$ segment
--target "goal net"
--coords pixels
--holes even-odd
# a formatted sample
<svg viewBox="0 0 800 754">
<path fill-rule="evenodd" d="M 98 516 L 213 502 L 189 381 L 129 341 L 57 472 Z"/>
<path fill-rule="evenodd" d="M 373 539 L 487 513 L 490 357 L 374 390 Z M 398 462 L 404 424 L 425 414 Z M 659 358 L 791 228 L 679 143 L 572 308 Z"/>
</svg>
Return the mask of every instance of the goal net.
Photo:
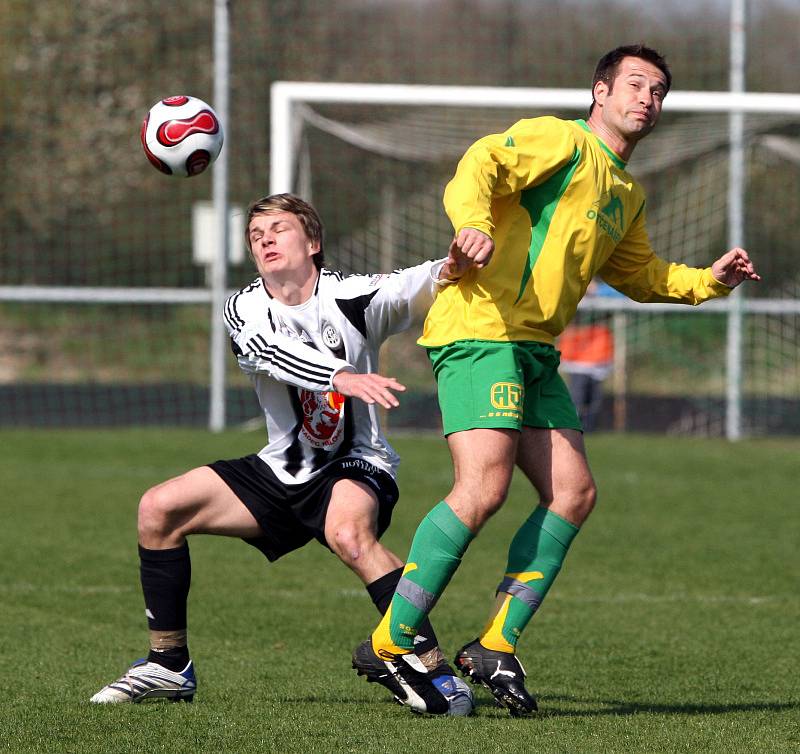
<svg viewBox="0 0 800 754">
<path fill-rule="evenodd" d="M 800 99 L 794 95 L 727 95 L 723 93 L 672 92 L 657 130 L 638 146 L 628 170 L 644 184 L 648 197 L 648 226 L 654 249 L 665 259 L 706 267 L 729 247 L 732 221 L 740 223 L 743 240 L 764 279 L 761 284 L 744 286 L 731 298 L 699 307 L 636 304 L 606 288 L 584 300 L 574 323 L 602 325 L 613 334 L 613 363 L 604 380 L 597 427 L 675 433 L 736 436 L 800 433 L 800 284 L 795 227 L 800 208 Z M 444 255 L 453 231 L 440 203 L 443 189 L 466 146 L 484 134 L 501 132 L 517 119 L 550 113 L 569 118 L 585 117 L 589 94 L 572 90 L 519 90 L 280 83 L 273 86 L 271 191 L 292 190 L 312 200 L 325 220 L 327 262 L 350 272 L 388 270 Z M 428 427 L 438 425 L 434 385 L 423 349 L 415 345 L 419 327 L 394 339 L 386 347 L 384 368 L 409 385 L 401 410 L 390 417 L 395 426 Z M 733 219 L 729 208 L 738 199 L 744 210 Z M 732 130 L 731 113 L 738 113 L 741 131 Z"/>
</svg>

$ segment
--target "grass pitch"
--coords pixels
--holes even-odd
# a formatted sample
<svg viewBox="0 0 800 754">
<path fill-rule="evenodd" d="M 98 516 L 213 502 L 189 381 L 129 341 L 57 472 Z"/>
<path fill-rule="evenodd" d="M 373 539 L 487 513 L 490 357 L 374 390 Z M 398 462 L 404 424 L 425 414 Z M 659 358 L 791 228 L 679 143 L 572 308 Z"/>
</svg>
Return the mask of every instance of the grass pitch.
<svg viewBox="0 0 800 754">
<path fill-rule="evenodd" d="M 349 654 L 378 618 L 357 578 L 315 542 L 271 566 L 255 549 L 234 540 L 201 536 L 191 540 L 193 583 L 190 599 L 190 644 L 200 683 L 195 703 L 100 707 L 87 704 L 88 697 L 146 652 L 146 627 L 138 581 L 135 523 L 138 497 L 146 487 L 198 464 L 258 450 L 264 434 L 116 430 L 104 432 L 1 431 L 0 624 L 0 750 L 12 752 L 445 752 L 787 752 L 800 750 L 800 589 L 797 486 L 800 442 L 775 440 L 741 442 L 609 435 L 588 437 L 590 459 L 601 490 L 598 507 L 573 545 L 561 576 L 518 648 L 542 711 L 533 719 L 513 720 L 478 689 L 476 714 L 468 719 L 417 718 L 389 701 L 383 689 L 363 682 L 350 668 Z M 451 654 L 481 629 L 504 567 L 507 543 L 535 502 L 523 479 L 516 479 L 508 503 L 476 539 L 432 617 L 443 647 Z M 401 456 L 401 500 L 385 542 L 403 558 L 418 520 L 449 488 L 451 473 L 444 441 L 436 437 L 397 438 Z"/>
</svg>

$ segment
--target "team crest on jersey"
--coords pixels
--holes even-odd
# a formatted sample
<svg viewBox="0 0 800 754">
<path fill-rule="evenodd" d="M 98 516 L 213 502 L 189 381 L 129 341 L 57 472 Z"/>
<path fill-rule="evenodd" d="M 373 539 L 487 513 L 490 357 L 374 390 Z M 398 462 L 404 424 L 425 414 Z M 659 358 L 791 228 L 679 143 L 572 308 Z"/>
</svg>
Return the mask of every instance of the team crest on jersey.
<svg viewBox="0 0 800 754">
<path fill-rule="evenodd" d="M 344 428 L 344 415 L 345 397 L 336 391 L 316 392 L 303 389 L 300 393 L 300 399 L 303 412 L 303 423 L 300 432 L 301 439 L 311 446 L 317 448 L 331 449 L 339 442 Z"/>
<path fill-rule="evenodd" d="M 328 322 L 323 322 L 321 330 L 323 341 L 327 347 L 333 351 L 339 350 L 342 346 L 342 335 Z"/>
</svg>

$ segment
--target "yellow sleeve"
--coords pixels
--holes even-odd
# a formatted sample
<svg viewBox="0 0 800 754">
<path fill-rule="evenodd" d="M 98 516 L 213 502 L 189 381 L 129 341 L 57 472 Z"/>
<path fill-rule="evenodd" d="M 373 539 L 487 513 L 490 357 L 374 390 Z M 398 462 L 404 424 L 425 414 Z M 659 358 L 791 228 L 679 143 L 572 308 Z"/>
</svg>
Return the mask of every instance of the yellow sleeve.
<svg viewBox="0 0 800 754">
<path fill-rule="evenodd" d="M 465 227 L 475 228 L 493 237 L 495 226 L 491 209 L 492 200 L 519 192 L 546 179 L 554 172 L 572 159 L 576 148 L 575 137 L 565 122 L 553 117 L 520 120 L 503 133 L 486 136 L 473 144 L 460 160 L 455 174 L 444 191 L 444 206 L 456 232 Z"/>
<path fill-rule="evenodd" d="M 635 301 L 650 303 L 682 303 L 696 305 L 707 300 L 728 295 L 733 289 L 714 279 L 710 268 L 696 268 L 681 264 L 667 262 L 656 255 L 651 247 L 645 225 L 645 214 L 643 208 L 633 224 L 599 272 L 600 276 L 609 284 Z"/>
</svg>

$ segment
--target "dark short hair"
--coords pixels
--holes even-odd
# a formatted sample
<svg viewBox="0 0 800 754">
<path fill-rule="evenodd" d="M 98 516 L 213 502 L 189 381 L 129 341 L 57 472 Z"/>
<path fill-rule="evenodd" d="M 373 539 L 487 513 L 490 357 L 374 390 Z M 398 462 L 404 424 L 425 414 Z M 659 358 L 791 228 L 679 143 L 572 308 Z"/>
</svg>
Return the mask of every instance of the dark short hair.
<svg viewBox="0 0 800 754">
<path fill-rule="evenodd" d="M 620 64 L 624 58 L 631 57 L 639 58 L 653 64 L 664 74 L 666 81 L 666 90 L 669 91 L 672 81 L 671 73 L 664 57 L 655 50 L 642 44 L 620 46 L 610 51 L 601 57 L 596 66 L 592 83 L 592 104 L 589 111 L 590 115 L 594 107 L 594 86 L 600 81 L 606 83 L 611 91 Z"/>
<path fill-rule="evenodd" d="M 288 193 L 282 193 L 263 197 L 252 202 L 248 208 L 247 213 L 245 231 L 245 238 L 247 246 L 251 251 L 249 236 L 249 225 L 254 216 L 279 212 L 288 212 L 298 217 L 308 238 L 319 246 L 319 250 L 312 258 L 317 269 L 321 269 L 324 264 L 323 239 L 323 226 L 319 215 L 314 207 L 299 197 Z"/>
</svg>

